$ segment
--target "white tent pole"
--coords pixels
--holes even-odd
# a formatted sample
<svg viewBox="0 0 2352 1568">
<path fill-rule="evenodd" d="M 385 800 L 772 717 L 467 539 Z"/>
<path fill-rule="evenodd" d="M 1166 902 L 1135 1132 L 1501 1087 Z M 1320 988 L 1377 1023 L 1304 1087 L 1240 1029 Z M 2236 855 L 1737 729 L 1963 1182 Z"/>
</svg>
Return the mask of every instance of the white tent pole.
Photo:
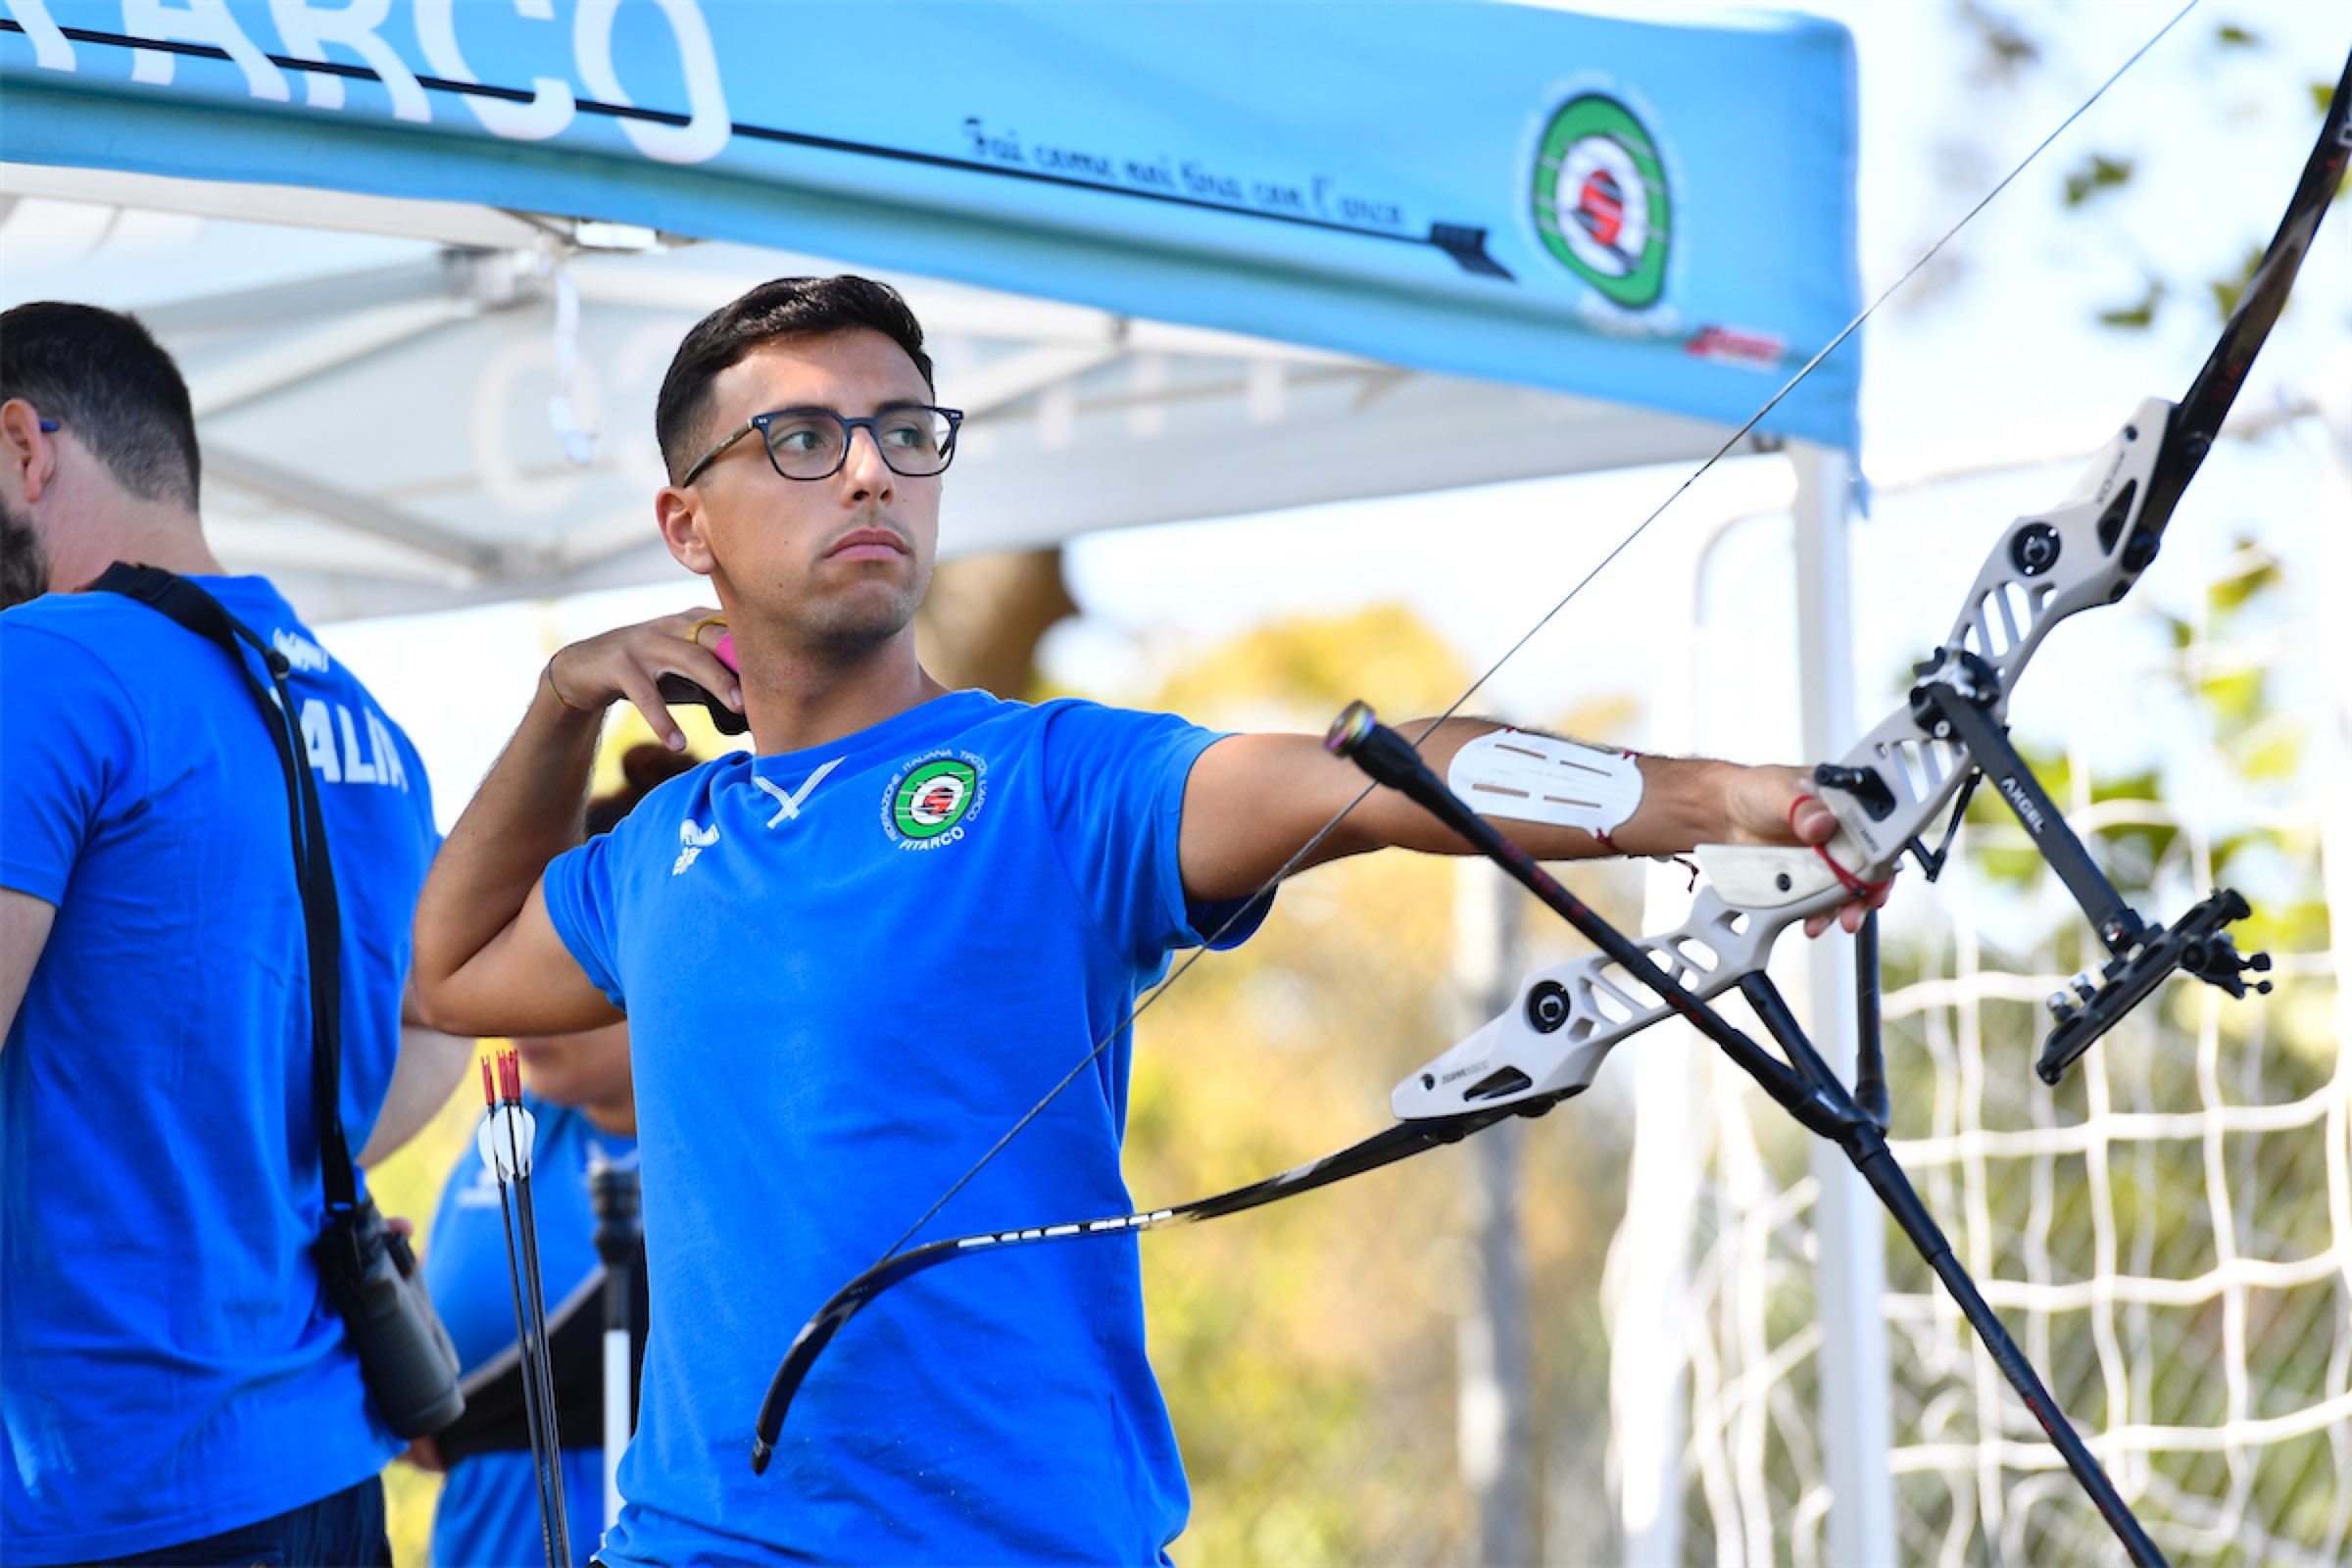
<svg viewBox="0 0 2352 1568">
<path fill-rule="evenodd" d="M 1893 1492 L 1889 1467 L 1891 1397 L 1884 1308 L 1885 1279 L 1884 1215 L 1867 1185 L 1837 1147 L 1816 1139 L 1809 1158 L 1822 1193 L 1816 1209 L 1820 1250 L 1817 1285 L 1823 1348 L 1819 1355 L 1824 1466 L 1832 1489 L 1827 1561 L 1863 1568 L 1895 1562 Z M 1848 493 L 1840 453 L 1793 443 L 1789 455 L 1798 479 L 1794 514 L 1802 756 L 1815 759 L 1839 758 L 1856 739 Z M 1823 1055 L 1850 1084 L 1855 1062 L 1856 1025 L 1852 938 L 1834 931 L 1807 948 L 1810 1035 Z"/>
<path fill-rule="evenodd" d="M 1457 1321 L 1457 1449 L 1463 1482 L 1471 1496 L 1477 1531 L 1475 1561 L 1489 1568 L 1523 1568 L 1538 1561 L 1534 1529 L 1537 1512 L 1532 1334 L 1521 1200 L 1525 1122 L 1512 1121 L 1494 1128 L 1466 1150 L 1465 1213 L 1476 1260 L 1470 1300 Z M 1459 861 L 1455 886 L 1454 963 L 1457 1023 L 1465 1036 L 1514 1004 L 1524 963 L 1523 898 L 1517 886 L 1482 858 Z"/>
<path fill-rule="evenodd" d="M 1697 1102 L 1694 1042 L 1678 1030 L 1675 1038 L 1646 1040 L 1631 1052 L 1634 1132 L 1624 1218 L 1609 1250 L 1601 1287 L 1609 1350 L 1609 1469 L 1623 1562 L 1631 1567 L 1680 1563 L 1683 1516 L 1682 1462 L 1688 1427 L 1687 1334 L 1690 1253 L 1682 1239 L 1692 1235 L 1700 1173 L 1693 1119 Z M 1686 755 L 1694 745 L 1695 646 L 1700 585 L 1709 537 L 1690 548 L 1690 564 L 1660 568 L 1660 581 L 1683 580 L 1686 622 L 1679 634 L 1658 638 L 1652 652 L 1647 745 L 1655 752 Z M 1689 900 L 1680 877 L 1655 864 L 1646 871 L 1642 930 L 1664 929 L 1681 916 Z"/>
<path fill-rule="evenodd" d="M 302 470 L 248 454 L 215 441 L 204 448 L 205 476 L 278 502 L 344 528 L 389 541 L 470 572 L 489 573 L 498 566 L 501 553 L 495 546 L 452 530 L 410 513 L 318 479 Z"/>
<path fill-rule="evenodd" d="M 447 297 L 391 302 L 361 312 L 319 320 L 286 337 L 274 339 L 228 364 L 195 366 L 188 376 L 189 396 L 197 419 L 210 419 L 278 390 L 343 368 L 375 354 L 398 347 L 463 318 L 468 309 L 464 301 Z"/>
<path fill-rule="evenodd" d="M 1688 1435 L 1689 1250 L 1679 1239 L 1693 1235 L 1704 1142 L 1697 1132 L 1699 1041 L 1674 1030 L 1678 1038 L 1653 1040 L 1633 1052 L 1634 1137 L 1625 1218 L 1609 1250 L 1602 1291 L 1610 1350 L 1610 1476 L 1624 1564 L 1676 1564 L 1682 1560 L 1684 1452 Z M 1702 602 L 1708 563 L 1720 540 L 1751 517 L 1783 512 L 1791 504 L 1795 487 L 1788 467 L 1777 462 L 1718 470 L 1708 497 L 1714 519 L 1690 519 L 1685 555 L 1659 564 L 1657 580 L 1680 583 L 1681 625 L 1651 645 L 1647 747 L 1664 755 L 1688 754 L 1700 748 L 1696 713 Z M 1690 893 L 1680 868 L 1653 864 L 1646 874 L 1642 930 L 1667 929 L 1687 914 Z"/>
<path fill-rule="evenodd" d="M 2316 386 L 2325 423 L 2327 466 L 2318 519 L 2320 576 L 2316 589 L 2324 700 L 2320 720 L 2323 891 L 2329 917 L 2329 950 L 2334 987 L 2333 1018 L 2340 1077 L 2352 1069 L 2344 1043 L 2352 1040 L 2352 628 L 2341 613 L 2332 612 L 2352 590 L 2352 537 L 2344 523 L 2352 514 L 2352 346 L 2343 346 L 2328 358 Z M 2339 1101 L 2331 1129 L 2329 1170 L 2334 1224 L 2340 1228 L 2348 1217 L 2343 1208 L 2352 1187 L 2345 1151 L 2352 1148 Z"/>
</svg>

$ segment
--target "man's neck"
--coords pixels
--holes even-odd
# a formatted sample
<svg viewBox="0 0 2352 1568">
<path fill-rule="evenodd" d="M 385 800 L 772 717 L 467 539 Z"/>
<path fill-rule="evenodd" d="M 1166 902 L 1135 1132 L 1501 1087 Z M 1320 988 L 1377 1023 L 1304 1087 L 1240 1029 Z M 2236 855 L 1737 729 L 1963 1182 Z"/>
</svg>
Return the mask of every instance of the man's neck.
<svg viewBox="0 0 2352 1568">
<path fill-rule="evenodd" d="M 184 575 L 221 575 L 224 568 L 208 547 L 197 518 L 182 510 L 158 504 L 128 507 L 89 526 L 57 529 L 51 540 L 51 587 L 62 591 L 82 589 L 117 560 L 151 565 Z"/>
<path fill-rule="evenodd" d="M 874 726 L 946 693 L 917 662 L 910 629 L 859 658 L 839 662 L 785 645 L 770 646 L 756 632 L 737 631 L 735 645 L 741 666 L 746 712 L 759 754 L 771 755 L 814 749 Z"/>
</svg>

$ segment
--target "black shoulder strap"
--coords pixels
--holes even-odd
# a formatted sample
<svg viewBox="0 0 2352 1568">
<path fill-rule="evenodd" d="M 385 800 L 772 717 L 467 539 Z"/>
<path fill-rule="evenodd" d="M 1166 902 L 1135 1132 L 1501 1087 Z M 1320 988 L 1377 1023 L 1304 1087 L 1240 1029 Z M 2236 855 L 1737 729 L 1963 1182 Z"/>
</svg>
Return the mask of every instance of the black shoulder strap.
<svg viewBox="0 0 2352 1568">
<path fill-rule="evenodd" d="M 149 606 L 224 650 L 256 698 L 285 775 L 294 861 L 307 931 L 314 1060 L 314 1110 L 319 1126 L 326 1200 L 330 1212 L 350 1214 L 357 1202 L 353 1163 L 340 1114 L 340 907 L 316 785 L 299 734 L 299 717 L 286 682 L 288 661 L 198 585 L 162 568 L 117 563 L 90 585 L 92 591 L 116 592 Z M 267 685 L 255 674 L 239 644 L 255 650 L 270 677 Z"/>
</svg>

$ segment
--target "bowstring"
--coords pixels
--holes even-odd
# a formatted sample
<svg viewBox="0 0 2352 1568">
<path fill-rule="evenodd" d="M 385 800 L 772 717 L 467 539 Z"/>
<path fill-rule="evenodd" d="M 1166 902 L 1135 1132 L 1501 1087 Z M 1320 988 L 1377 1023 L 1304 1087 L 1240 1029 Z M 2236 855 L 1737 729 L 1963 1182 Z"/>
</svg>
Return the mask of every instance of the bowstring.
<svg viewBox="0 0 2352 1568">
<path fill-rule="evenodd" d="M 2187 1 L 1896 277 L 1799 368 L 1454 699 L 1412 738 L 1416 749 L 1484 688 L 1652 525 L 1925 267 L 2202 2 Z M 1378 786 L 1367 783 L 1247 899 L 1238 903 L 1203 942 L 1129 1010 L 905 1231 L 877 1260 L 877 1266 L 897 1253 L 1124 1033 L 1300 865 Z"/>
</svg>

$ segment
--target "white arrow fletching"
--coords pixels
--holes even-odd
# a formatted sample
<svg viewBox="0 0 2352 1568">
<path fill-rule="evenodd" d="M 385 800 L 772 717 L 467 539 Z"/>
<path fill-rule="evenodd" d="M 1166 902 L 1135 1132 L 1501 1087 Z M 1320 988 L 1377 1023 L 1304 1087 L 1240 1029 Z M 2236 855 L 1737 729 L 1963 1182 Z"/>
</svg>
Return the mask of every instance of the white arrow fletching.
<svg viewBox="0 0 2352 1568">
<path fill-rule="evenodd" d="M 477 1131 L 477 1151 L 484 1163 L 502 1184 L 531 1174 L 535 1135 L 535 1122 L 531 1113 L 520 1104 L 500 1104 L 487 1112 Z"/>
</svg>

